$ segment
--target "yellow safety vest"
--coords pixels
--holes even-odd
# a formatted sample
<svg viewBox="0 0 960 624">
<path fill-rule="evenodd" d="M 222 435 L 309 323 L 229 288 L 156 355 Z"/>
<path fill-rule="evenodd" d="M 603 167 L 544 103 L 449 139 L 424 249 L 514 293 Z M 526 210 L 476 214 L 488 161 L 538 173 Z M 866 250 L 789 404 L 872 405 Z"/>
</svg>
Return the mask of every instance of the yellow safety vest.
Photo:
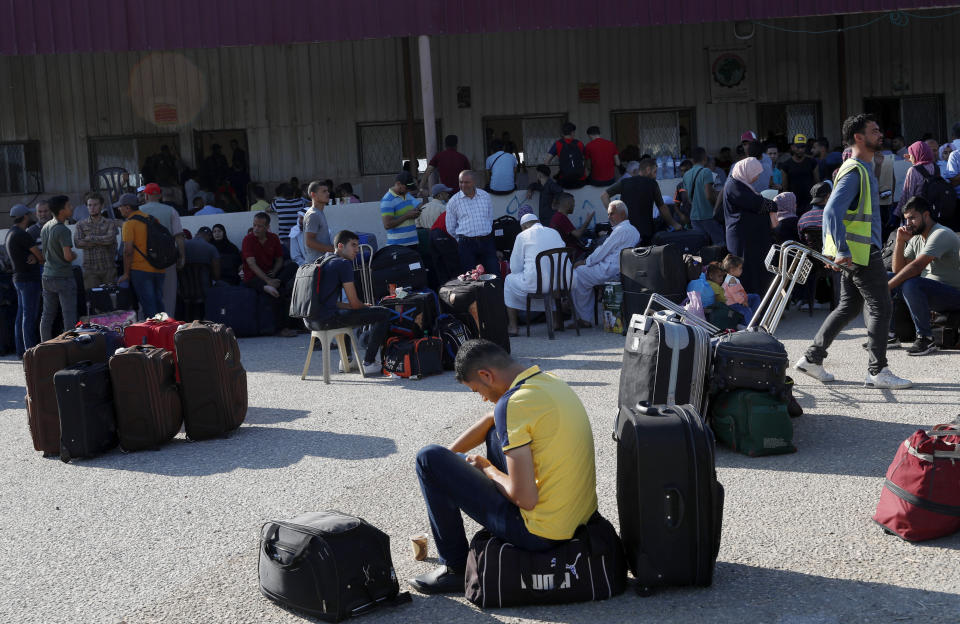
<svg viewBox="0 0 960 624">
<path fill-rule="evenodd" d="M 869 181 L 869 174 L 865 166 L 856 159 L 851 157 L 844 161 L 840 168 L 836 180 L 837 184 L 842 177 L 855 169 L 859 171 L 860 183 L 859 200 L 856 206 L 848 209 L 843 219 L 843 223 L 846 231 L 845 238 L 853 262 L 858 265 L 866 267 L 869 263 L 870 247 L 872 243 L 872 202 Z M 836 243 L 825 226 L 824 231 L 824 239 L 823 254 L 829 257 L 835 257 L 838 252 Z"/>
</svg>

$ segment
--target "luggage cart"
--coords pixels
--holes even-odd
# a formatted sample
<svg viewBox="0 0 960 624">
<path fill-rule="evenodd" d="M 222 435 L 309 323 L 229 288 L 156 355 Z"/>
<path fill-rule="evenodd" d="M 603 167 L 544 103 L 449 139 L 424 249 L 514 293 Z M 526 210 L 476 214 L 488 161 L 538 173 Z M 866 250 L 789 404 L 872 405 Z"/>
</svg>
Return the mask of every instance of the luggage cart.
<svg viewBox="0 0 960 624">
<path fill-rule="evenodd" d="M 645 316 L 649 316 L 655 312 L 652 306 L 656 304 L 662 308 L 675 314 L 685 321 L 687 324 L 697 326 L 708 332 L 712 337 L 722 333 L 722 330 L 703 319 L 689 312 L 681 306 L 671 301 L 667 298 L 659 294 L 655 293 L 651 295 L 644 313 Z"/>
</svg>

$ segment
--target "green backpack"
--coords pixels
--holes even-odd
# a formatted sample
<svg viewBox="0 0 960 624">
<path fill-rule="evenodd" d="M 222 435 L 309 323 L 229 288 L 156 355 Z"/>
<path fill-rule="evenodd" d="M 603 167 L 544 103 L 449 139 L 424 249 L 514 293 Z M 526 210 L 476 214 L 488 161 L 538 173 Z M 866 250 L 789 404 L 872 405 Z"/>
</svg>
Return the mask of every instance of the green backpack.
<svg viewBox="0 0 960 624">
<path fill-rule="evenodd" d="M 751 456 L 760 456 L 796 452 L 796 448 L 792 443 L 793 428 L 788 411 L 788 404 L 768 392 L 742 389 L 728 392 L 723 392 L 713 397 L 711 405 L 711 426 L 718 441 L 736 451 Z"/>
</svg>

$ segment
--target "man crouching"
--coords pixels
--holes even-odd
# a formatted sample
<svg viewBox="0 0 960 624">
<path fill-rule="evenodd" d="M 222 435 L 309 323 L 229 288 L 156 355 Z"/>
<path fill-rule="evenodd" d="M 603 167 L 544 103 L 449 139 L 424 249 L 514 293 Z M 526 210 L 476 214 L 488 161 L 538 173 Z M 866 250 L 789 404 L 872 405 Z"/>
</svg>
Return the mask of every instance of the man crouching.
<svg viewBox="0 0 960 624">
<path fill-rule="evenodd" d="M 470 340 L 461 347 L 455 361 L 456 379 L 487 400 L 496 403 L 495 409 L 459 436 L 448 448 L 433 444 L 422 449 L 417 455 L 417 472 L 442 566 L 408 581 L 414 588 L 423 593 L 464 592 L 464 572 L 469 550 L 461 510 L 496 536 L 522 549 L 539 552 L 571 538 L 579 525 L 585 524 L 597 508 L 594 444 L 590 423 L 581 401 L 565 382 L 534 365 L 526 369 L 499 346 L 487 340 Z M 465 453 L 486 442 L 486 456 Z"/>
</svg>

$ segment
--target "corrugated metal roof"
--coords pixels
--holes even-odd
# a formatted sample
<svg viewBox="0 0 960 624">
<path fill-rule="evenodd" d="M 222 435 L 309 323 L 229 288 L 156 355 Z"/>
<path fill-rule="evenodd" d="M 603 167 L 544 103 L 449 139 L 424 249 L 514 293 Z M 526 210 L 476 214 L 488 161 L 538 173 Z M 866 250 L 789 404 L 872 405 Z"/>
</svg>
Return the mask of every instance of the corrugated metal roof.
<svg viewBox="0 0 960 624">
<path fill-rule="evenodd" d="M 0 0 L 0 54 L 21 55 L 101 51 L 151 50 L 293 43 L 421 35 L 580 28 L 642 26 L 907 10 L 959 6 L 955 0 L 728 0 L 651 0 L 646 2 L 618 0 L 493 0 L 397 0 L 390 2 L 371 0 L 181 0 Z"/>
</svg>

